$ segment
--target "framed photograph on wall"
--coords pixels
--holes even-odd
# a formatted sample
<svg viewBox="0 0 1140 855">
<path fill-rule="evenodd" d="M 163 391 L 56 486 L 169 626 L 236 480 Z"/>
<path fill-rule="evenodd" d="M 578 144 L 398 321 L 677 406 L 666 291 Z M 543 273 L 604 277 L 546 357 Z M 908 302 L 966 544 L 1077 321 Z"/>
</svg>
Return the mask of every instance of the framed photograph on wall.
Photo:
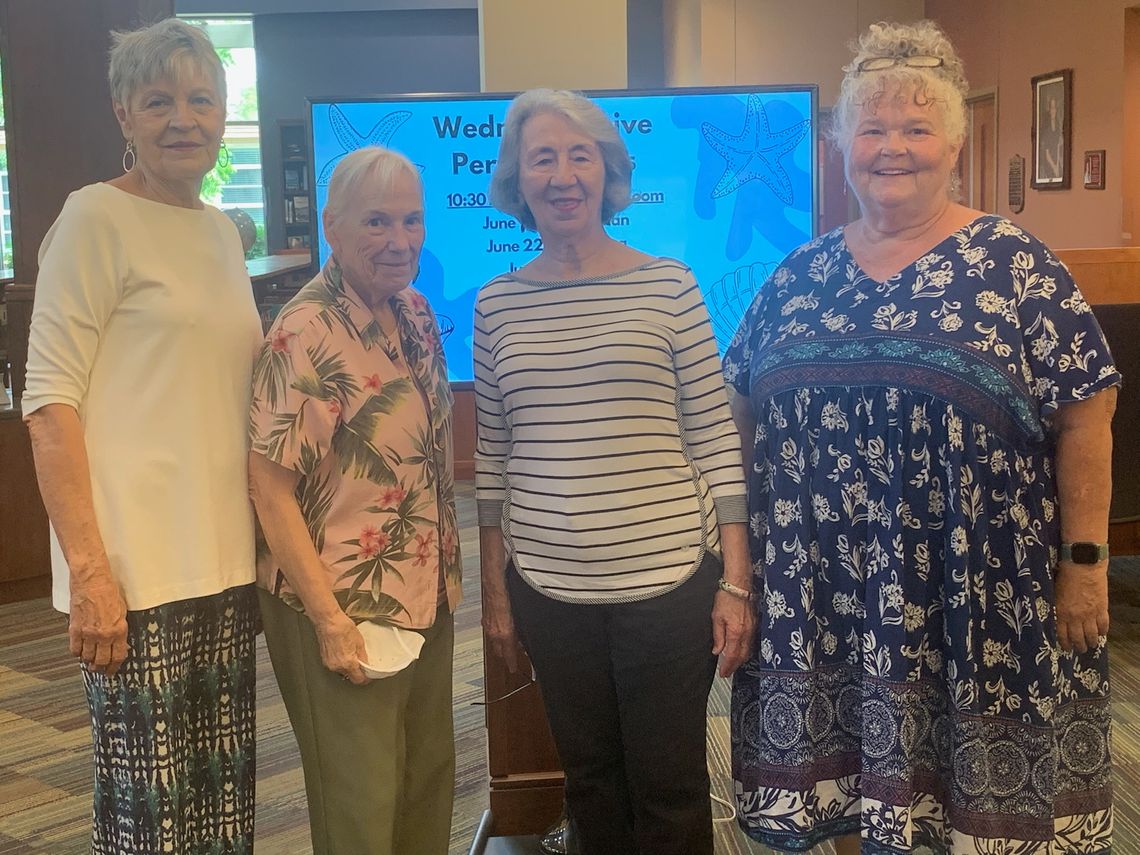
<svg viewBox="0 0 1140 855">
<path fill-rule="evenodd" d="M 1072 69 L 1064 69 L 1032 77 L 1032 135 L 1031 144 L 1032 156 L 1031 187 L 1040 190 L 1069 189 L 1071 185 L 1071 126 L 1072 104 Z"/>
<path fill-rule="evenodd" d="M 1105 150 L 1089 150 L 1084 152 L 1083 185 L 1085 189 L 1105 190 Z"/>
</svg>

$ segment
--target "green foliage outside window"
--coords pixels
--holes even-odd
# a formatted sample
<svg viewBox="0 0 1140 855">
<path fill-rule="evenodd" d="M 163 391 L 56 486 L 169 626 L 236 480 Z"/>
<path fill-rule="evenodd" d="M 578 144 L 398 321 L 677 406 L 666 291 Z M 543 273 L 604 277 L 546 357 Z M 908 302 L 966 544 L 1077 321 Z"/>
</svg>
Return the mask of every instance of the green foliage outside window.
<svg viewBox="0 0 1140 855">
<path fill-rule="evenodd" d="M 233 164 L 231 160 L 224 164 L 220 162 L 208 173 L 204 176 L 200 195 L 203 200 L 215 206 L 220 204 L 222 189 L 229 181 L 236 170 Z"/>
</svg>

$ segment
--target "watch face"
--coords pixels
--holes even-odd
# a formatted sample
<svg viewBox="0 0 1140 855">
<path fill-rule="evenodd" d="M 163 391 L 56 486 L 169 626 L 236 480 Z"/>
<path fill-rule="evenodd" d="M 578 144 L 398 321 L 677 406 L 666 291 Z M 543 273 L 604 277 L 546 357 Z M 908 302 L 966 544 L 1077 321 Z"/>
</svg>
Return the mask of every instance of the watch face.
<svg viewBox="0 0 1140 855">
<path fill-rule="evenodd" d="M 1097 564 L 1100 560 L 1100 550 L 1098 544 L 1086 542 L 1078 542 L 1071 545 L 1071 559 L 1074 563 L 1081 564 Z"/>
</svg>

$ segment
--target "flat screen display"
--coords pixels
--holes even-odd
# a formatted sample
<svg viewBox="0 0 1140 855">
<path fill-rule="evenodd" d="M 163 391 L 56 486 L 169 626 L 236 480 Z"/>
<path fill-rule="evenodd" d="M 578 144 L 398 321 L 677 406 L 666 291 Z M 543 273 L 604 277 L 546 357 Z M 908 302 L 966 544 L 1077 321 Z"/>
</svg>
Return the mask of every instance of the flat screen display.
<svg viewBox="0 0 1140 855">
<path fill-rule="evenodd" d="M 606 224 L 610 235 L 648 253 L 680 259 L 693 269 L 705 296 L 717 338 L 723 351 L 758 286 L 789 251 L 814 236 L 816 220 L 816 90 L 814 86 L 668 90 L 660 92 L 614 91 L 589 93 L 612 120 L 633 157 L 632 204 Z M 370 143 L 387 146 L 406 154 L 421 170 L 425 196 L 426 237 L 415 287 L 426 295 L 440 319 L 451 378 L 456 382 L 472 380 L 472 319 L 475 294 L 481 285 L 497 275 L 523 266 L 542 250 L 540 236 L 489 205 L 487 190 L 496 159 L 510 94 L 466 96 L 400 96 L 358 100 L 310 99 L 309 119 L 313 191 L 313 240 L 322 265 L 330 253 L 320 225 L 331 173 L 345 153 Z"/>
</svg>

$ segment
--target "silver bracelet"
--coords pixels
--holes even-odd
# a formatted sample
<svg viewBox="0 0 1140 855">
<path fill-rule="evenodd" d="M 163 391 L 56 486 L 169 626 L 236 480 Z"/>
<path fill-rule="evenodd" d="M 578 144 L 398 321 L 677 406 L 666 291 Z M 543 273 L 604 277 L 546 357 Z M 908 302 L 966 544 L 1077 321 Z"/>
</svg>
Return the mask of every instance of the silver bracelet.
<svg viewBox="0 0 1140 855">
<path fill-rule="evenodd" d="M 750 602 L 753 600 L 753 592 L 737 586 L 729 582 L 722 576 L 718 581 L 718 588 L 734 597 Z"/>
</svg>

